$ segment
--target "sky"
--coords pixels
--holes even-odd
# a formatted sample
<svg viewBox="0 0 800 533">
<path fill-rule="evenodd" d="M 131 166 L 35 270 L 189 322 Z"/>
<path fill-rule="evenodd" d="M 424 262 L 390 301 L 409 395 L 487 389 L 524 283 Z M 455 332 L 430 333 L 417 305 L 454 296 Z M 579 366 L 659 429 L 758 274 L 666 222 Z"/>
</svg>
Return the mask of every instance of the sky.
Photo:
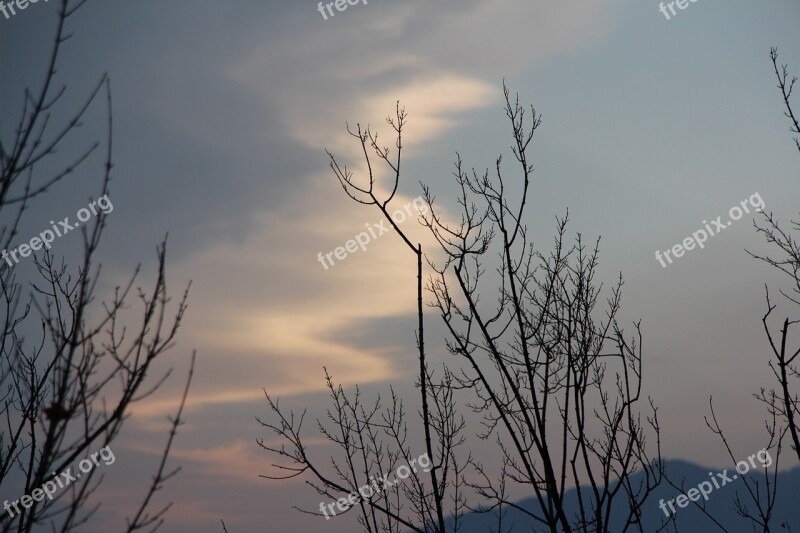
<svg viewBox="0 0 800 533">
<path fill-rule="evenodd" d="M 168 232 L 167 275 L 170 290 L 176 295 L 191 281 L 189 308 L 176 343 L 158 370 L 176 369 L 157 395 L 137 405 L 114 450 L 93 531 L 115 530 L 145 488 L 166 438 L 167 416 L 176 409 L 192 349 L 198 351 L 195 377 L 171 461 L 183 470 L 158 496 L 161 502 L 173 501 L 165 531 L 221 532 L 220 517 L 231 531 L 354 531 L 352 515 L 325 522 L 291 508 L 317 509 L 320 497 L 300 479 L 282 482 L 264 479 L 275 459 L 257 446 L 256 439 L 273 437 L 255 419 L 270 417 L 263 391 L 313 418 L 325 415 L 324 365 L 345 388 L 359 384 L 367 395 L 387 394 L 390 385 L 414 403 L 416 261 L 393 231 L 326 269 L 317 260 L 380 219 L 379 212 L 349 201 L 329 168 L 325 148 L 360 173 L 359 146 L 346 134 L 346 124 L 369 124 L 387 141 L 392 133 L 384 121 L 399 101 L 409 114 L 397 208 L 421 195 L 420 181 L 430 186 L 451 217 L 455 211 L 452 165 L 457 151 L 468 167 L 491 168 L 500 153 L 510 158 L 510 129 L 503 110 L 502 82 L 543 116 L 531 149 L 535 171 L 526 222 L 535 241 L 547 249 L 555 232 L 555 217 L 570 212 L 570 232 L 601 241 L 600 275 L 608 287 L 623 272 L 623 322 L 642 319 L 645 391 L 660 407 L 663 455 L 714 467 L 727 464 L 719 441 L 705 426 L 710 396 L 735 448 L 748 455 L 764 445 L 763 409 L 751 395 L 772 382 L 761 318 L 765 311 L 764 284 L 781 280 L 744 250 L 765 251 L 749 214 L 665 268 L 654 257 L 756 193 L 781 221 L 797 215 L 800 166 L 768 54 L 775 45 L 792 72 L 800 74 L 800 4 L 795 0 L 700 0 L 667 19 L 655 1 L 581 0 L 560 3 L 537 0 L 370 0 L 324 18 L 314 2 L 172 0 L 131 2 L 90 0 L 72 19 L 57 77 L 68 88 L 62 108 L 66 114 L 106 72 L 112 86 L 114 130 L 113 210 L 100 252 L 105 295 L 142 264 L 142 285 L 153 279 L 157 245 Z M 41 82 L 56 20 L 56 2 L 39 2 L 0 22 L 0 134 L 7 138 L 26 86 Z M 99 194 L 102 159 L 95 157 L 66 181 L 59 183 L 26 213 L 22 234 L 75 211 Z M 64 152 L 103 137 L 103 106 L 96 106 Z M 443 328 L 432 311 L 426 317 L 433 357 L 444 357 Z M 332 453 L 308 422 L 304 432 L 321 462 Z M 413 220 L 402 225 L 427 250 L 435 243 Z M 57 241 L 57 253 L 73 254 L 81 242 L 75 234 Z M 492 446 L 476 441 L 475 449 L 491 455 Z"/>
</svg>

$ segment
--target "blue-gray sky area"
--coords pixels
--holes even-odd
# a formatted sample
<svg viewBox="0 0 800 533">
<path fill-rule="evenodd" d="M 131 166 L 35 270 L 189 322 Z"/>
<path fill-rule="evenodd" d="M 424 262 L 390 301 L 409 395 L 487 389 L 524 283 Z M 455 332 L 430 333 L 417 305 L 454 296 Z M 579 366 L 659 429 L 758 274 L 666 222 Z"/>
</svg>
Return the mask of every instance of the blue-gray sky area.
<svg viewBox="0 0 800 533">
<path fill-rule="evenodd" d="M 644 391 L 659 405 L 663 455 L 711 466 L 727 465 L 719 439 L 704 426 L 711 395 L 730 442 L 747 455 L 764 446 L 764 408 L 751 395 L 772 382 L 761 318 L 765 311 L 764 284 L 782 280 L 745 252 L 766 250 L 749 214 L 664 268 L 655 257 L 755 193 L 781 221 L 797 215 L 800 196 L 800 165 L 768 53 L 774 45 L 795 73 L 800 73 L 800 3 L 795 0 L 699 0 L 667 20 L 654 0 L 438 0 L 368 0 L 324 20 L 313 1 L 92 0 L 71 21 L 56 79 L 68 87 L 62 110 L 76 106 L 105 71 L 110 75 L 113 99 L 114 167 L 109 199 L 114 203 L 101 249 L 106 294 L 142 264 L 142 284 L 153 280 L 157 243 L 168 233 L 167 283 L 175 295 L 192 279 L 188 311 L 175 346 L 158 369 L 176 368 L 159 393 L 137 405 L 115 448 L 96 520 L 84 531 L 115 531 L 147 485 L 166 438 L 167 417 L 177 407 L 191 350 L 197 349 L 196 375 L 171 461 L 183 470 L 157 497 L 173 503 L 164 531 L 218 532 L 223 517 L 230 531 L 355 531 L 353 513 L 326 521 L 291 508 L 317 509 L 321 497 L 300 479 L 278 482 L 264 479 L 275 459 L 255 445 L 258 438 L 274 439 L 254 418 L 269 417 L 263 389 L 297 410 L 309 407 L 306 435 L 321 461 L 333 450 L 319 438 L 312 418 L 325 415 L 324 365 L 347 388 L 359 383 L 367 395 L 386 394 L 393 385 L 416 413 L 415 373 L 416 261 L 395 233 L 384 236 L 326 269 L 316 260 L 380 219 L 379 212 L 348 200 L 328 165 L 325 147 L 358 172 L 365 170 L 345 123 L 371 124 L 387 141 L 393 135 L 384 120 L 399 100 L 409 115 L 397 208 L 421 195 L 420 180 L 430 186 L 450 217 L 456 214 L 453 161 L 458 150 L 468 167 L 491 168 L 500 153 L 510 162 L 511 129 L 503 111 L 503 82 L 544 118 L 531 147 L 535 170 L 526 221 L 533 240 L 547 250 L 555 233 L 555 216 L 569 212 L 571 230 L 592 241 L 601 235 L 600 274 L 608 287 L 624 273 L 623 322 L 643 319 Z M 56 22 L 56 1 L 34 3 L 8 19 L 0 15 L 0 131 L 8 137 L 21 105 L 23 88 L 42 80 Z M 94 157 L 27 210 L 21 235 L 76 211 L 99 193 L 103 159 Z M 97 105 L 74 140 L 75 146 L 103 137 L 104 107 Z M 432 357 L 444 358 L 443 327 L 430 311 Z M 79 236 L 65 235 L 53 249 L 58 254 L 76 253 Z M 410 220 L 402 226 L 427 248 L 435 243 Z M 489 464 L 498 456 L 492 443 L 470 442 Z"/>
</svg>

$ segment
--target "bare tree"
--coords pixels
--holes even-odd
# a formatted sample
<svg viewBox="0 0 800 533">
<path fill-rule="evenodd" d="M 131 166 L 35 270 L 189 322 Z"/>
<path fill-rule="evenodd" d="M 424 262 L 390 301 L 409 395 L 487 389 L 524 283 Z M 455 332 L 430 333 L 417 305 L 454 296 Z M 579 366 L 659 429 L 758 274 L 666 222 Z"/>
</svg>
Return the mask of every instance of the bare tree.
<svg viewBox="0 0 800 533">
<path fill-rule="evenodd" d="M 573 245 L 566 244 L 567 215 L 558 220 L 554 249 L 546 255 L 529 243 L 523 217 L 532 180 L 529 146 L 541 120 L 532 108 L 529 115 L 504 85 L 506 113 L 512 127 L 512 152 L 519 166 L 521 181 L 507 185 L 501 158 L 496 159 L 494 176 L 465 170 L 459 155 L 455 165 L 460 222 L 452 226 L 442 215 L 428 186 L 422 185 L 430 212 L 422 220 L 438 243 L 444 261 L 427 260 L 434 273 L 427 287 L 450 335 L 446 347 L 456 358 L 445 366 L 437 383 L 428 369 L 423 332 L 422 285 L 422 246 L 413 244 L 389 216 L 388 205 L 398 188 L 405 112 L 399 106 L 388 122 L 396 133 L 395 152 L 379 144 L 377 135 L 359 125 L 349 132 L 359 143 L 369 177 L 361 183 L 330 154 L 330 165 L 346 193 L 358 203 L 377 207 L 417 257 L 418 348 L 420 401 L 425 450 L 434 465 L 424 480 L 419 475 L 393 492 L 394 500 L 359 498 L 360 522 L 366 531 L 399 531 L 400 524 L 415 531 L 445 532 L 445 517 L 454 516 L 449 529 L 457 532 L 466 503 L 463 487 L 473 487 L 484 504 L 469 508 L 496 512 L 498 531 L 503 531 L 504 510 L 512 507 L 529 516 L 536 531 L 611 531 L 612 516 L 621 512 L 625 519 L 619 530 L 642 530 L 642 505 L 662 476 L 656 408 L 644 424 L 636 406 L 642 399 L 641 334 L 637 322 L 633 338 L 627 338 L 615 319 L 621 307 L 621 275 L 602 310 L 597 306 L 602 294 L 594 280 L 598 261 L 598 245 L 588 250 L 579 233 Z M 357 490 L 377 468 L 390 468 L 409 457 L 404 406 L 392 391 L 392 405 L 380 416 L 381 400 L 364 409 L 358 388 L 352 400 L 325 373 L 334 406 L 327 415 L 337 433 L 318 420 L 319 431 L 342 448 L 344 458 L 332 458 L 335 476 L 328 475 L 310 454 L 301 436 L 303 416 L 282 412 L 277 401 L 266 395 L 276 422 L 261 422 L 280 436 L 281 446 L 258 443 L 291 463 L 276 466 L 292 477 L 308 473 L 314 478 L 308 482 L 327 498 Z M 468 395 L 467 405 L 484 418 L 480 438 L 495 437 L 502 457 L 498 482 L 480 461 L 456 454 L 464 439 L 465 424 L 454 398 L 456 393 Z M 487 258 L 497 251 L 499 287 L 479 288 Z M 511 483 L 537 497 L 539 510 L 524 509 L 507 495 Z M 388 168 L 391 179 L 386 199 L 377 198 L 375 157 Z M 497 304 L 490 310 L 480 304 L 480 293 L 495 291 Z M 646 450 L 646 428 L 649 424 L 657 440 L 653 457 Z M 564 497 L 569 487 L 577 487 L 577 508 L 571 508 Z M 404 502 L 411 502 L 414 516 L 401 516 Z M 381 437 L 386 437 L 396 448 L 390 451 Z M 387 520 L 379 523 L 376 512 Z"/>
<path fill-rule="evenodd" d="M 778 390 L 764 388 L 755 396 L 766 405 L 771 415 L 775 415 L 782 420 L 791 439 L 791 446 L 800 464 L 800 402 L 796 388 L 800 382 L 800 367 L 797 360 L 800 355 L 800 343 L 792 348 L 790 331 L 800 321 L 800 317 L 791 318 L 787 316 L 777 323 L 771 322 L 776 306 L 770 298 L 769 288 L 765 287 L 767 310 L 762 320 L 773 357 L 769 364 L 778 384 Z M 785 302 L 797 311 L 796 306 L 800 305 L 800 246 L 791 232 L 783 229 L 772 213 L 764 213 L 764 223 L 754 222 L 756 229 L 779 253 L 778 257 L 750 254 L 789 277 L 790 283 L 788 290 L 779 290 Z M 778 82 L 778 86 L 786 109 L 785 114 L 791 121 L 790 131 L 796 134 L 800 132 L 800 125 L 791 105 L 791 94 L 798 77 L 789 78 L 787 66 L 778 64 L 778 51 L 773 47 L 770 51 L 770 56 Z M 800 221 L 791 221 L 789 226 L 796 231 L 800 230 Z M 793 141 L 800 151 L 800 140 L 796 136 Z"/>
<path fill-rule="evenodd" d="M 29 270 L 20 272 L 24 265 L 0 261 L 0 322 L 2 326 L 0 379 L 3 425 L 0 435 L 0 485 L 9 492 L 18 491 L 20 497 L 39 491 L 39 498 L 7 507 L 0 516 L 0 530 L 26 532 L 45 526 L 54 531 L 72 531 L 88 520 L 97 508 L 88 508 L 104 476 L 95 469 L 81 472 L 69 485 L 56 491 L 52 499 L 42 497 L 40 488 L 68 469 L 76 469 L 75 462 L 117 440 L 133 403 L 142 400 L 162 385 L 169 374 L 152 381 L 153 362 L 172 346 L 186 308 L 187 287 L 170 320 L 165 269 L 166 240 L 158 248 L 157 274 L 152 289 L 136 289 L 142 308 L 141 321 L 131 326 L 121 315 L 139 270 L 102 305 L 96 304 L 100 267 L 94 259 L 106 224 L 107 212 L 101 211 L 81 228 L 82 258 L 71 266 L 46 247 L 32 256 Z M 100 194 L 108 199 L 112 165 L 112 106 L 109 80 L 104 74 L 81 106 L 62 126 L 55 125 L 59 104 L 67 91 L 65 87 L 56 88 L 56 67 L 63 44 L 71 36 L 66 29 L 67 22 L 86 1 L 61 0 L 55 38 L 41 86 L 37 90 L 25 89 L 21 112 L 8 141 L 5 132 L 0 132 L 0 212 L 7 221 L 0 230 L 0 243 L 5 251 L 19 234 L 20 223 L 31 202 L 86 163 L 101 145 L 95 142 L 52 175 L 45 168 L 53 168 L 57 149 L 79 128 L 89 107 L 104 93 L 107 107 L 107 134 Z M 148 511 L 152 496 L 173 473 L 165 473 L 165 462 L 180 419 L 191 376 L 191 372 L 162 457 L 162 461 L 138 511 L 125 527 L 127 531 L 160 527 L 167 507 L 155 512 Z"/>
<path fill-rule="evenodd" d="M 450 333 L 449 352 L 466 360 L 466 369 L 458 377 L 458 387 L 473 390 L 479 400 L 471 405 L 484 419 L 483 439 L 495 435 L 503 460 L 503 480 L 528 488 L 535 496 L 540 508 L 531 512 L 505 497 L 503 484 L 498 485 L 479 463 L 473 461 L 482 482 L 470 484 L 494 507 L 515 507 L 548 531 L 609 531 L 611 518 L 620 511 L 627 515 L 622 531 L 642 529 L 642 504 L 661 478 L 660 449 L 651 458 L 646 451 L 646 431 L 636 407 L 641 398 L 641 333 L 637 322 L 633 338 L 626 338 L 616 319 L 621 307 L 622 275 L 606 300 L 604 313 L 597 306 L 602 292 L 595 282 L 600 240 L 588 249 L 579 233 L 571 246 L 565 240 L 568 216 L 557 219 L 557 234 L 552 251 L 544 255 L 529 242 L 523 215 L 531 186 L 533 167 L 527 150 L 542 119 L 531 106 L 529 113 L 504 85 L 505 110 L 512 127 L 512 152 L 522 179 L 521 187 L 507 183 L 501 156 L 496 159 L 493 173 L 465 170 L 460 155 L 455 164 L 455 176 L 459 190 L 460 222 L 454 226 L 438 216 L 429 187 L 422 186 L 432 211 L 425 221 L 447 257 L 441 265 L 431 265 L 436 274 L 431 285 L 437 307 Z M 500 283 L 494 307 L 480 305 L 484 259 L 495 250 L 498 254 Z M 564 495 L 571 486 L 577 488 L 577 510 L 569 508 Z M 648 421 L 657 438 L 659 431 L 655 406 Z"/>
<path fill-rule="evenodd" d="M 790 349 L 790 330 L 800 319 L 787 317 L 782 321 L 773 322 L 772 318 L 777 306 L 770 297 L 769 287 L 765 286 L 767 310 L 761 320 L 772 354 L 769 365 L 778 384 L 778 389 L 763 387 L 753 396 L 765 405 L 769 416 L 764 422 L 768 439 L 764 448 L 774 456 L 771 468 L 765 467 L 762 476 L 740 476 L 744 486 L 743 493 L 736 492 L 733 504 L 734 512 L 749 523 L 754 529 L 769 532 L 776 527 L 774 514 L 777 498 L 779 477 L 778 473 L 784 438 L 789 433 L 792 448 L 800 461 L 800 434 L 797 429 L 800 415 L 797 393 L 795 389 L 800 373 L 796 361 L 800 351 L 800 347 Z M 751 256 L 764 262 L 788 276 L 791 280 L 789 292 L 779 291 L 790 306 L 800 305 L 800 247 L 789 232 L 783 230 L 772 212 L 763 214 L 763 222 L 754 221 L 757 232 L 763 234 L 767 242 L 777 248 L 781 254 L 778 258 L 748 252 Z M 786 109 L 784 113 L 791 121 L 790 132 L 800 133 L 800 126 L 791 106 L 791 93 L 797 78 L 789 79 L 788 69 L 786 65 L 779 66 L 777 48 L 772 48 L 769 55 L 773 65 L 779 88 Z M 727 457 L 735 463 L 741 455 L 736 453 L 726 437 L 710 399 L 710 417 L 705 418 L 706 425 L 721 440 Z M 728 531 L 716 516 L 707 510 L 703 502 L 692 502 L 720 531 Z M 684 492 L 683 485 L 667 478 L 670 485 Z M 791 530 L 790 524 L 780 523 L 781 528 Z M 800 229 L 800 223 L 791 221 L 795 230 Z M 800 151 L 800 141 L 795 137 L 794 142 Z"/>
<path fill-rule="evenodd" d="M 372 486 L 376 488 L 370 496 L 362 495 L 349 506 L 358 504 L 359 522 L 366 531 L 400 531 L 402 527 L 418 531 L 445 531 L 446 499 L 450 500 L 457 521 L 464 508 L 463 483 L 464 463 L 458 460 L 455 451 L 464 442 L 461 433 L 465 425 L 455 406 L 453 394 L 453 377 L 445 367 L 442 380 L 435 383 L 428 367 L 424 338 L 423 303 L 423 250 L 421 244 L 414 245 L 389 214 L 389 204 L 395 195 L 399 184 L 402 146 L 402 132 L 407 116 L 398 103 L 394 117 L 386 120 L 396 133 L 396 153 L 390 158 L 390 148 L 378 146 L 378 136 L 359 124 L 353 132 L 348 125 L 347 132 L 360 143 L 369 174 L 367 185 L 359 185 L 354 181 L 352 172 L 338 164 L 334 156 L 328 152 L 331 168 L 348 196 L 360 204 L 374 206 L 378 209 L 416 257 L 417 273 L 417 309 L 418 319 L 417 342 L 419 369 L 417 381 L 420 391 L 425 456 L 434 463 L 426 472 L 409 469 L 410 482 L 394 484 L 386 478 L 399 467 L 413 465 L 415 459 L 408 441 L 407 415 L 402 400 L 391 390 L 391 404 L 384 408 L 380 398 L 365 406 L 358 388 L 350 398 L 325 370 L 326 385 L 330 393 L 333 406 L 327 413 L 332 429 L 317 421 L 319 430 L 327 439 L 341 447 L 345 458 L 333 463 L 334 474 L 329 475 L 322 471 L 308 454 L 300 433 L 304 416 L 281 412 L 278 401 L 265 394 L 277 422 L 258 420 L 262 425 L 272 430 L 291 446 L 271 446 L 261 439 L 258 443 L 261 447 L 291 461 L 290 466 L 274 465 L 288 473 L 277 476 L 262 476 L 273 479 L 288 479 L 311 471 L 316 479 L 307 482 L 324 498 L 337 500 L 337 495 L 359 494 L 360 488 Z M 377 178 L 370 153 L 385 164 L 391 176 L 391 192 L 380 200 L 375 186 Z M 303 511 L 330 518 L 322 506 L 319 511 Z M 403 511 L 407 504 L 413 509 L 409 515 Z M 375 475 L 382 481 L 379 488 L 375 483 Z"/>
</svg>

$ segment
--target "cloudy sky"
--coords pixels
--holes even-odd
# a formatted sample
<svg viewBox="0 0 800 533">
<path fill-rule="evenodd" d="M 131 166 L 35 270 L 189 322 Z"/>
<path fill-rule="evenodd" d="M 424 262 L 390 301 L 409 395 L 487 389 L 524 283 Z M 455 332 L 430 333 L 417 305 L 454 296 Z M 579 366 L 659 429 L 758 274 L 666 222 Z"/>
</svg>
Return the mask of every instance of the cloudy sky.
<svg viewBox="0 0 800 533">
<path fill-rule="evenodd" d="M 326 270 L 316 260 L 380 219 L 378 211 L 350 202 L 329 169 L 325 147 L 360 172 L 359 152 L 344 124 L 371 124 L 386 139 L 392 136 L 384 121 L 399 99 L 409 114 L 398 208 L 420 194 L 420 180 L 453 208 L 452 164 L 457 150 L 469 167 L 490 168 L 500 153 L 510 157 L 510 129 L 503 112 L 502 81 L 544 116 L 531 150 L 536 171 L 527 222 L 537 243 L 550 244 L 557 216 L 569 209 L 572 231 L 601 240 L 601 275 L 609 283 L 624 272 L 624 320 L 643 319 L 646 391 L 660 405 L 664 454 L 712 466 L 726 465 L 719 443 L 702 422 L 712 395 L 735 448 L 749 454 L 763 446 L 763 412 L 751 395 L 770 380 L 761 320 L 764 284 L 777 279 L 743 251 L 764 249 L 748 215 L 665 269 L 654 257 L 756 192 L 782 221 L 798 212 L 800 160 L 791 140 L 768 54 L 771 46 L 800 74 L 800 4 L 794 0 L 700 0 L 667 21 L 653 0 L 533 0 L 369 0 L 325 20 L 313 1 L 91 1 L 73 17 L 57 79 L 68 86 L 65 109 L 75 106 L 105 71 L 110 75 L 113 94 L 115 167 L 109 197 L 115 206 L 101 251 L 107 291 L 143 264 L 142 284 L 152 279 L 156 244 L 169 232 L 168 282 L 175 295 L 192 279 L 188 313 L 177 344 L 160 367 L 177 370 L 158 395 L 139 405 L 117 445 L 95 530 L 115 530 L 146 485 L 166 436 L 166 416 L 175 409 L 191 350 L 198 350 L 196 375 L 172 460 L 184 470 L 158 497 L 173 504 L 166 531 L 218 532 L 223 517 L 230 531 L 353 531 L 351 516 L 323 523 L 290 507 L 317 508 L 320 497 L 300 480 L 276 482 L 257 477 L 271 472 L 272 459 L 254 441 L 272 437 L 254 419 L 269 416 L 262 389 L 317 417 L 325 400 L 323 365 L 345 386 L 360 384 L 368 394 L 386 393 L 391 384 L 414 402 L 415 261 L 395 234 L 386 235 Z M 9 19 L 0 16 L 0 134 L 8 136 L 25 88 L 41 81 L 56 19 L 56 2 L 33 4 Z M 58 185 L 25 215 L 31 231 L 57 216 L 74 212 L 99 191 L 101 160 L 93 159 L 67 182 Z M 102 138 L 102 106 L 91 112 L 75 143 Z M 412 221 L 403 225 L 425 247 L 433 243 Z M 75 234 L 56 243 L 65 255 L 81 243 Z M 434 338 L 441 331 L 432 312 L 427 319 Z M 321 445 L 312 449 L 323 460 L 331 449 Z"/>
</svg>

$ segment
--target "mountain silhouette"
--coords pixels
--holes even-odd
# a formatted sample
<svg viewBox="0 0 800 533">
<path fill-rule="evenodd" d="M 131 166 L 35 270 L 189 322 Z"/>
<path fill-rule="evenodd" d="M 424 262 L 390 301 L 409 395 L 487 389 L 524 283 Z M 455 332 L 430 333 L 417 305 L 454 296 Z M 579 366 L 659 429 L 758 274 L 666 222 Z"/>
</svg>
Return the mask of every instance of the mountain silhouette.
<svg viewBox="0 0 800 533">
<path fill-rule="evenodd" d="M 658 531 L 688 533 L 704 533 L 723 530 L 717 526 L 692 503 L 683 509 L 676 506 L 675 522 L 660 530 L 668 518 L 659 506 L 659 500 L 668 501 L 709 479 L 709 472 L 716 473 L 721 471 L 717 468 L 705 468 L 680 460 L 665 461 L 666 472 L 674 484 L 685 487 L 683 491 L 676 489 L 664 481 L 653 492 L 643 507 L 643 530 L 649 533 Z M 730 533 L 751 533 L 763 530 L 751 521 L 742 517 L 735 512 L 734 502 L 737 492 L 752 513 L 755 508 L 750 499 L 744 483 L 738 478 L 709 493 L 707 503 L 701 497 L 698 503 L 705 503 L 707 511 Z M 778 490 L 770 526 L 772 531 L 800 531 L 800 466 L 778 474 Z M 504 507 L 503 532 L 534 532 L 545 531 L 544 526 L 517 509 Z M 462 517 L 459 533 L 487 533 L 497 530 L 497 517 L 495 512 L 482 513 L 470 512 Z M 623 531 L 628 509 L 621 497 L 616 512 L 611 518 L 610 531 Z M 579 510 L 576 489 L 571 489 L 564 494 L 568 510 L 573 515 Z M 516 502 L 523 508 L 529 511 L 539 513 L 540 507 L 535 497 Z M 758 481 L 760 492 L 764 494 L 764 479 L 763 472 L 744 474 L 753 488 L 753 482 Z M 631 480 L 635 487 L 641 480 L 641 473 L 632 475 Z M 447 531 L 452 531 L 453 519 L 447 520 Z M 736 474 L 735 468 L 728 468 L 728 475 Z M 780 526 L 784 523 L 792 528 L 787 530 Z"/>
</svg>

